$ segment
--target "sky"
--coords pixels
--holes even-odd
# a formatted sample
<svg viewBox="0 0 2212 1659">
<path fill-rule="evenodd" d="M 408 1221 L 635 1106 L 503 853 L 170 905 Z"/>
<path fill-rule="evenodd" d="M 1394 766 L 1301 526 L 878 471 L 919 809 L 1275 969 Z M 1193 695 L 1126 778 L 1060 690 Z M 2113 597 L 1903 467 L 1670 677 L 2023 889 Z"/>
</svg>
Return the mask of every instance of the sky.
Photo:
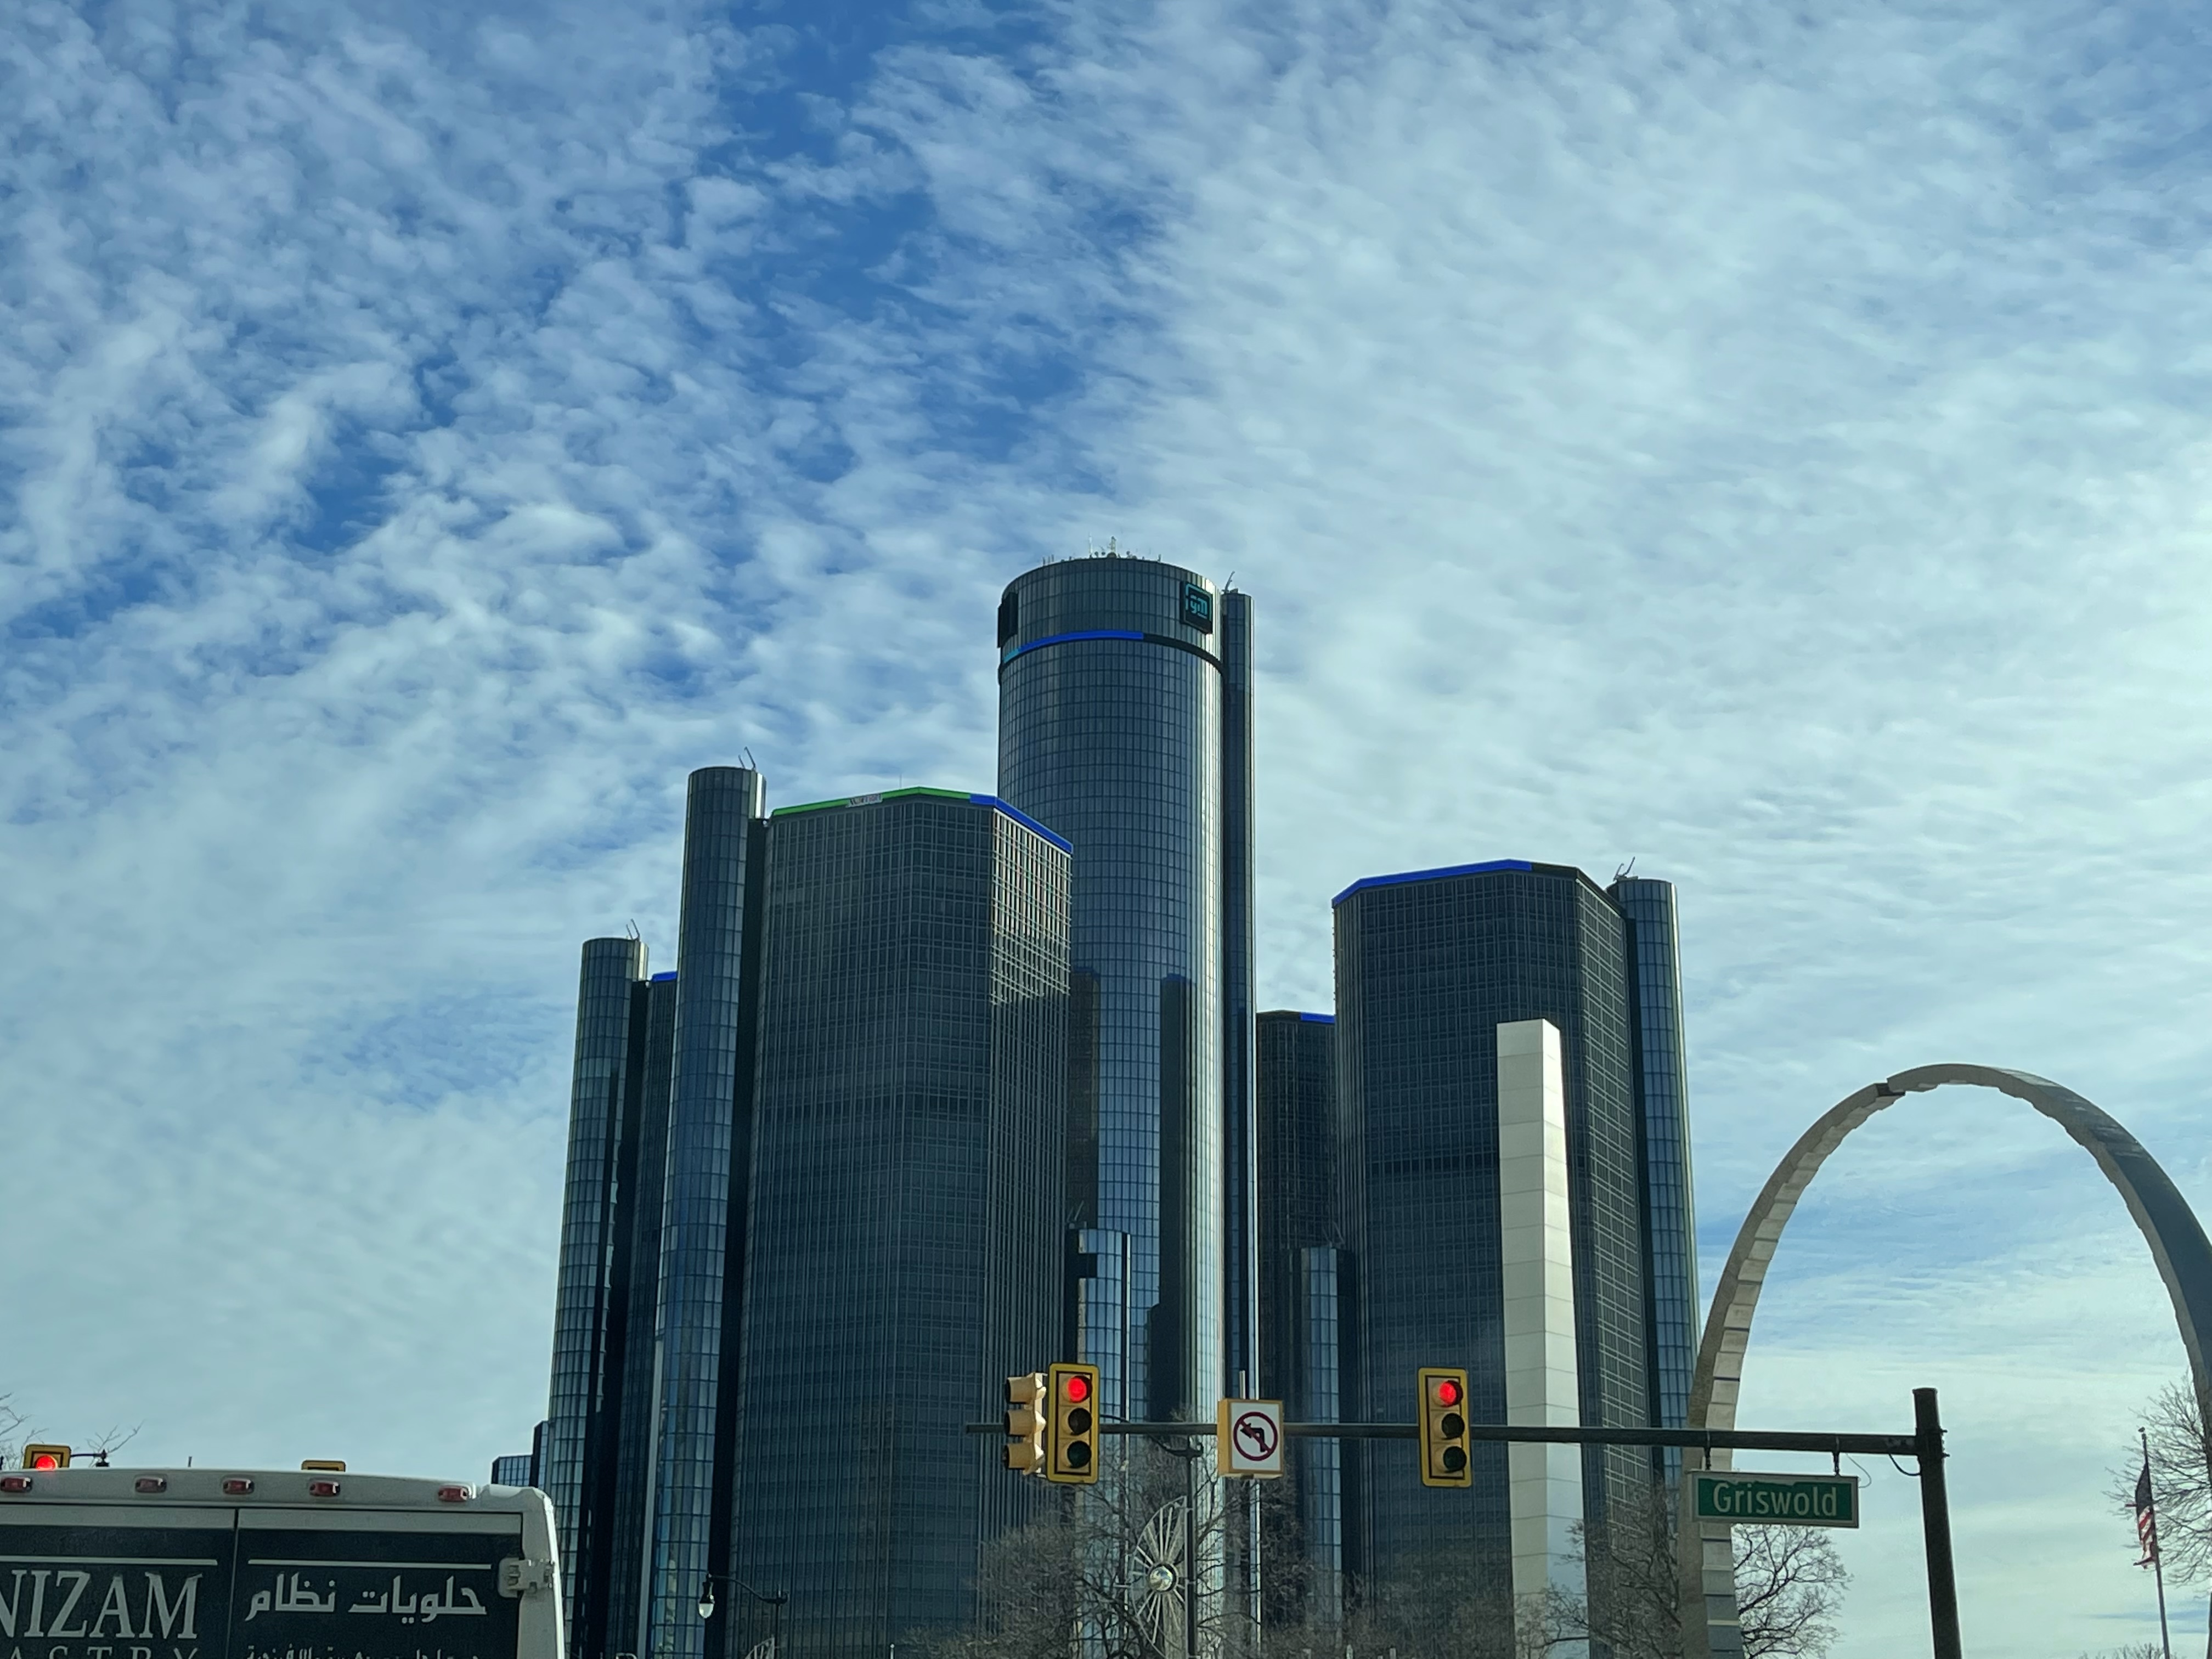
<svg viewBox="0 0 2212 1659">
<path fill-rule="evenodd" d="M 2133 1128 L 2198 1206 L 2212 1206 L 2205 1079 L 2212 1055 L 2212 23 L 2184 3 L 1423 0 L 446 6 L 0 2 L 0 1388 L 34 1427 L 80 1443 L 136 1431 L 129 1455 L 478 1476 L 544 1410 L 578 943 L 635 926 L 670 967 L 684 775 L 752 753 L 782 804 L 906 783 L 992 787 L 995 595 L 1021 569 L 1117 541 L 1248 589 L 1257 614 L 1261 981 L 1265 1006 L 1329 1007 L 1328 897 L 1360 875 L 1510 856 L 1662 876 L 1680 884 L 1701 1249 L 1708 1284 L 1765 1173 L 1814 1115 L 1865 1082 L 1938 1060 L 2022 1067 L 2083 1092 Z M 2058 1659 L 2155 1635 L 2151 1590 L 2109 1492 L 2147 1397 L 2186 1363 L 2147 1251 L 2087 1158 L 2017 1101 L 1954 1088 L 1893 1107 L 1836 1154 L 1784 1242 L 1753 1343 L 1742 1425 L 1904 1431 L 1915 1385 L 1941 1389 L 1969 1648 Z M 1874 1465 L 1838 1656 L 1874 1659 L 1926 1641 L 1915 1491 Z M 2176 1591 L 2177 1625 L 2204 1631 L 2203 1589 Z"/>
</svg>

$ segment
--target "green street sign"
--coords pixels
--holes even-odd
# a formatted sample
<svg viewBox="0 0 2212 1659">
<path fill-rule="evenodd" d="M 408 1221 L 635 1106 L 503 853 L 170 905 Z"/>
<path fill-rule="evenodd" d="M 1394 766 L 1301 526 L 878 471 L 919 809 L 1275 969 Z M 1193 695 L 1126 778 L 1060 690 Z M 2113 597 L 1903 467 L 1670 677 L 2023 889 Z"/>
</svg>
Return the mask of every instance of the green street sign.
<svg viewBox="0 0 2212 1659">
<path fill-rule="evenodd" d="M 1858 1527 L 1858 1477 L 1708 1471 L 1691 1473 L 1694 1486 L 1694 1513 L 1696 1519 L 1740 1524 L 1769 1524 L 1851 1528 Z"/>
</svg>

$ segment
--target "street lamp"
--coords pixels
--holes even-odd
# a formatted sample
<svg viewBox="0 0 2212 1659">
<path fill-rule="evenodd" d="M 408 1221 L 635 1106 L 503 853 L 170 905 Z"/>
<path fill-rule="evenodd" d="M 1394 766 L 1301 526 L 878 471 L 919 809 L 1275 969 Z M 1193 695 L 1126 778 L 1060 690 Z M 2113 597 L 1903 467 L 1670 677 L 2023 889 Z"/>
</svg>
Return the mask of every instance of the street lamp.
<svg viewBox="0 0 2212 1659">
<path fill-rule="evenodd" d="M 718 1579 L 723 1579 L 744 1591 L 757 1601 L 771 1608 L 771 1629 L 769 1651 L 774 1659 L 781 1659 L 780 1628 L 781 1610 L 788 1600 L 787 1591 L 764 1595 L 733 1575 L 710 1573 L 702 1577 L 696 1604 L 698 1613 L 702 1621 L 711 1620 L 718 1608 L 714 1585 Z"/>
</svg>

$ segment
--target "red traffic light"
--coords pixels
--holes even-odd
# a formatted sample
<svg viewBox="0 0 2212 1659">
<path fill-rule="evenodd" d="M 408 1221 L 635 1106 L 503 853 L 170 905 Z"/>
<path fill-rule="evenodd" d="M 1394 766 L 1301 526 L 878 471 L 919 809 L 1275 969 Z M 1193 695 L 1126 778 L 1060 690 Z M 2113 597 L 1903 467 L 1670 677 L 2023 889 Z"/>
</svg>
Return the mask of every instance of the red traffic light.
<svg viewBox="0 0 2212 1659">
<path fill-rule="evenodd" d="M 1436 1397 L 1437 1403 L 1445 1406 L 1455 1406 L 1461 1403 L 1463 1391 L 1457 1381 L 1449 1378 L 1440 1378 L 1436 1382 Z"/>
<path fill-rule="evenodd" d="M 1080 1402 L 1089 1399 L 1091 1391 L 1089 1379 L 1079 1374 L 1068 1374 L 1063 1379 L 1063 1392 L 1066 1398 L 1071 1401 Z"/>
<path fill-rule="evenodd" d="M 36 1470 L 55 1470 L 61 1467 L 58 1459 L 52 1453 L 35 1454 L 29 1466 Z"/>
</svg>

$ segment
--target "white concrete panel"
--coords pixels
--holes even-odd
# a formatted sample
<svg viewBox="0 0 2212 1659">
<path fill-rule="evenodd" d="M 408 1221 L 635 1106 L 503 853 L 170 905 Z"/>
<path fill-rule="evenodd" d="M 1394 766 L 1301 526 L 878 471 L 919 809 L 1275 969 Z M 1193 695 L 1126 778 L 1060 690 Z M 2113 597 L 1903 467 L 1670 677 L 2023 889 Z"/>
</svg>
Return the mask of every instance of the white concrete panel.
<svg viewBox="0 0 2212 1659">
<path fill-rule="evenodd" d="M 1504 1387 L 1507 1421 L 1523 1425 L 1570 1426 L 1579 1423 L 1579 1382 L 1576 1348 L 1561 1033 L 1547 1020 L 1502 1024 L 1498 1029 L 1498 1083 Z M 1573 1559 L 1571 1530 L 1582 1518 L 1582 1459 L 1578 1447 L 1516 1443 L 1507 1452 L 1513 1583 L 1516 1623 L 1534 1610 L 1547 1587 L 1580 1596 L 1586 1591 L 1582 1570 Z M 1554 1650 L 1555 1659 L 1586 1659 L 1579 1646 L 1571 1655 Z"/>
</svg>

